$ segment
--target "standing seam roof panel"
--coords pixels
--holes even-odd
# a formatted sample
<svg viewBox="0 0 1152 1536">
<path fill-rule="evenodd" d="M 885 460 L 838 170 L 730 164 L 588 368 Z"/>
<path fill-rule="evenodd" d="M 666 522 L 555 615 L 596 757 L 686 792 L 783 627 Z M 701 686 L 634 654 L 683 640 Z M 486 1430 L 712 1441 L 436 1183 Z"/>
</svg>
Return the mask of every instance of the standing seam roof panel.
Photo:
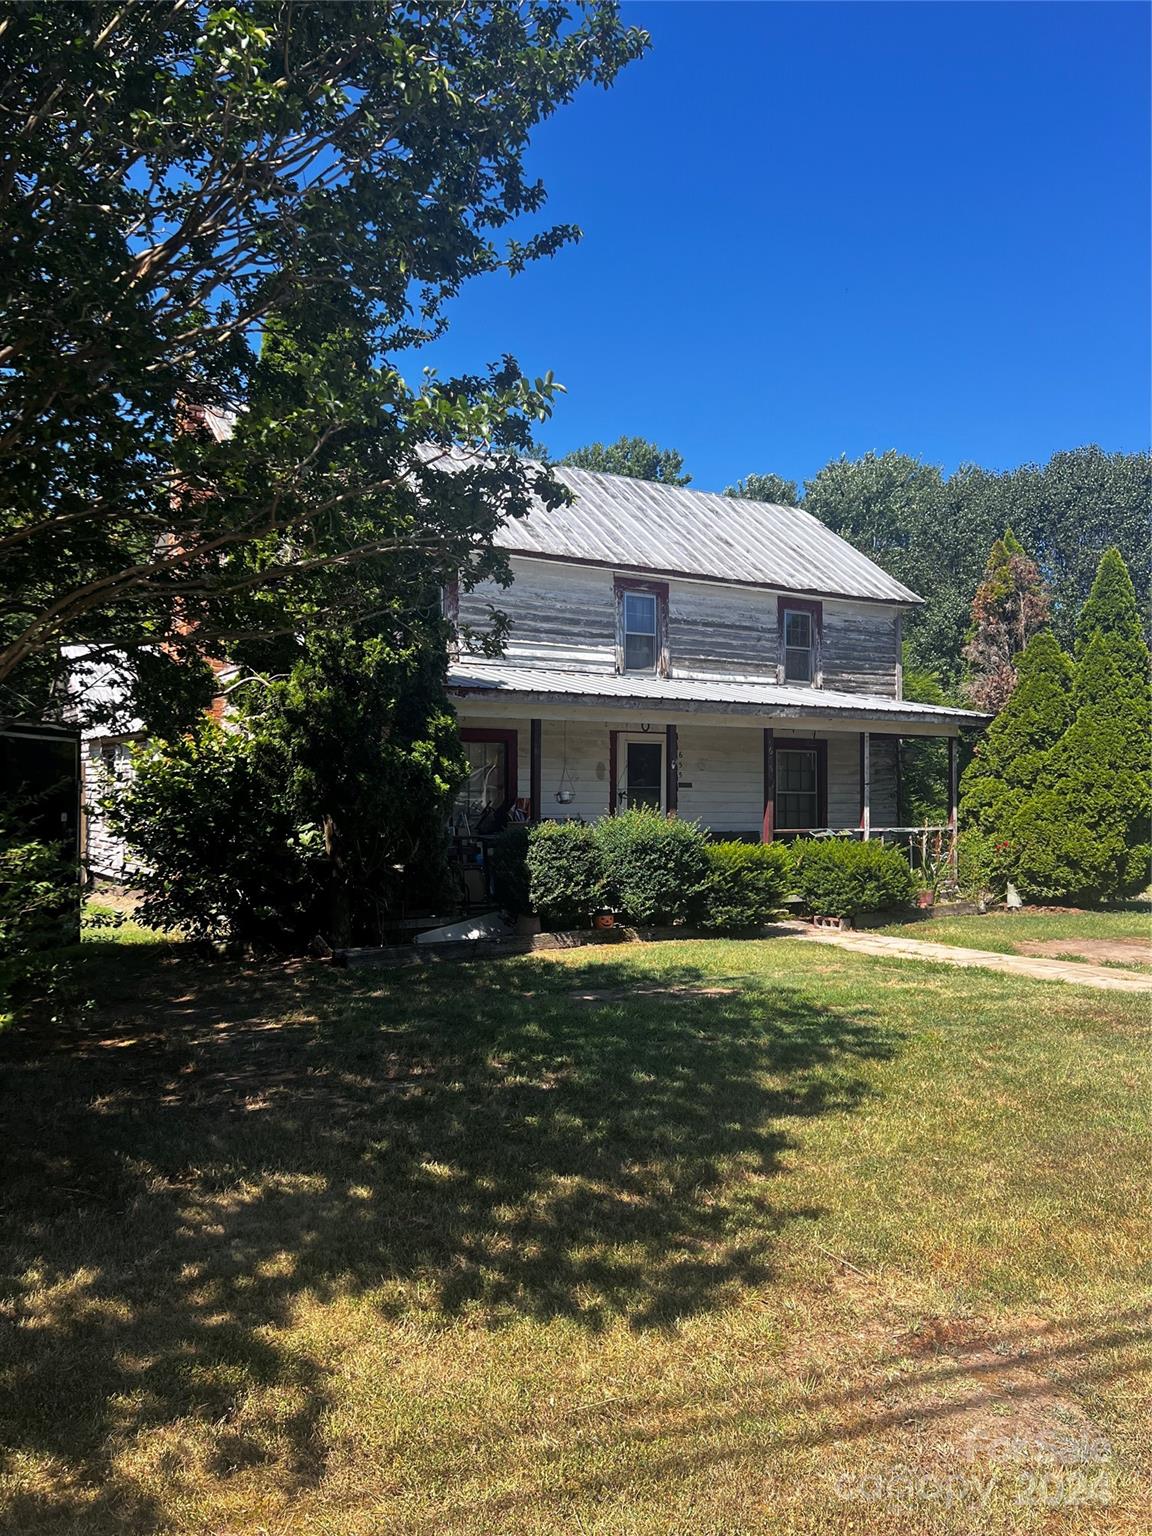
<svg viewBox="0 0 1152 1536">
<path fill-rule="evenodd" d="M 538 503 L 526 517 L 508 522 L 497 532 L 496 543 L 508 551 L 764 585 L 781 589 L 901 603 L 921 603 L 920 598 L 804 510 L 560 466 L 552 466 L 556 478 L 574 493 L 574 504 L 550 511 Z"/>
</svg>

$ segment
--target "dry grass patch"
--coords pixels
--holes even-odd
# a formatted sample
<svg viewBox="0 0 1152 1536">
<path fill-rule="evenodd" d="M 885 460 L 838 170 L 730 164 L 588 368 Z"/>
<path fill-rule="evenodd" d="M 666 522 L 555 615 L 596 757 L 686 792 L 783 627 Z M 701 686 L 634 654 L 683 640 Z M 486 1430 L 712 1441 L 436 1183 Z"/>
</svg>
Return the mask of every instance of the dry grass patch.
<svg viewBox="0 0 1152 1536">
<path fill-rule="evenodd" d="M 84 951 L 92 1003 L 61 1024 L 33 1018 L 0 1038 L 5 1124 L 0 1530 L 51 1535 L 481 1536 L 591 1531 L 606 1536 L 1118 1530 L 1142 1517 L 1146 1471 L 1135 1370 L 1147 1331 L 1137 1284 L 1145 1237 L 1148 1063 L 1141 1000 L 837 952 L 814 972 L 806 945 L 786 939 L 578 951 L 393 975 L 204 965 L 175 947 L 92 943 Z"/>
</svg>

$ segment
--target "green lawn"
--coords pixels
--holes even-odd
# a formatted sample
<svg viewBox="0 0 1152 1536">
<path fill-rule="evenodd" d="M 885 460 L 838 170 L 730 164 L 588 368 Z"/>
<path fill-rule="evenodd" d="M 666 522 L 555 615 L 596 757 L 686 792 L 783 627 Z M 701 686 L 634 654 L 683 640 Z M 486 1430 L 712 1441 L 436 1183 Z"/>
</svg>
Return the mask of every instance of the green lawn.
<svg viewBox="0 0 1152 1536">
<path fill-rule="evenodd" d="M 893 924 L 876 931 L 886 934 L 1003 953 L 1027 953 L 1027 945 L 1060 940 L 1061 950 L 1051 958 L 1087 960 L 1134 969 L 1152 969 L 1152 908 L 1147 901 L 1132 901 L 1119 909 L 1062 913 L 1023 910 L 975 916 L 931 918 Z M 1094 947 L 1118 941 L 1132 952 L 1108 954 Z"/>
<path fill-rule="evenodd" d="M 32 1018 L 0 1035 L 4 1109 L 3 1349 L 0 1353 L 0 1530 L 27 1536 L 258 1536 L 553 1536 L 759 1536 L 763 1533 L 1084 1532 L 1141 1528 L 1147 1402 L 1136 1390 L 1149 1149 L 1147 1008 L 1140 998 L 851 954 L 791 940 L 608 947 L 496 963 L 343 974 L 308 965 L 257 970 L 195 960 L 178 947 L 108 937 L 82 945 L 76 998 L 64 1022 Z"/>
</svg>

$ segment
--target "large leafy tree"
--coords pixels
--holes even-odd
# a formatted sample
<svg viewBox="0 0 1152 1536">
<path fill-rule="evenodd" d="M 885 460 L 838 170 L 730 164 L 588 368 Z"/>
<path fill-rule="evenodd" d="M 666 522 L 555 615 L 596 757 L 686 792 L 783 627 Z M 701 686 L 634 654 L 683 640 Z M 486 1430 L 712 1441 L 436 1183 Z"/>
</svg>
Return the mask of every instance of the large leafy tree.
<svg viewBox="0 0 1152 1536">
<path fill-rule="evenodd" d="M 1150 564 L 1147 509 L 1152 499 L 1152 456 L 1109 452 L 1090 446 L 1055 454 L 1049 462 L 997 473 L 966 464 L 946 478 L 939 468 L 895 451 L 834 460 L 806 484 L 805 507 L 925 598 L 924 607 L 908 617 L 906 632 L 914 665 L 939 672 L 946 686 L 956 687 L 962 679 L 962 655 L 973 599 L 984 574 L 984 555 L 1008 522 L 1032 555 L 1052 595 L 1052 626 L 1060 643 L 1070 647 L 1077 611 L 1086 599 L 1098 561 L 1114 542 L 1132 571 L 1140 604 L 1148 610 Z"/>
<path fill-rule="evenodd" d="M 908 615 L 906 633 L 914 667 L 939 673 L 945 684 L 956 682 L 960 643 L 967 624 L 968 610 L 979 573 L 967 538 L 958 537 L 958 503 L 946 487 L 940 469 L 893 450 L 851 461 L 843 457 L 830 463 L 805 485 L 804 507 L 925 599 L 924 607 Z M 979 541 L 978 548 L 986 551 L 998 531 L 993 523 Z"/>
<path fill-rule="evenodd" d="M 0 545 L 6 584 L 0 608 L 0 710 L 38 713 L 60 683 L 62 643 L 125 655 L 134 709 L 182 701 L 184 714 L 205 689 L 204 656 L 293 625 L 362 622 L 375 603 L 364 582 L 326 583 L 322 603 L 311 595 L 315 573 L 383 557 L 395 582 L 416 573 L 415 595 L 445 570 L 487 560 L 493 527 L 524 510 L 533 490 L 555 501 L 559 489 L 518 456 L 555 395 L 550 376 L 529 382 L 507 358 L 475 376 L 408 387 L 396 359 L 442 329 L 446 304 L 469 277 L 551 254 L 578 233 L 569 225 L 519 232 L 542 209 L 544 190 L 522 166 L 529 131 L 588 81 L 606 85 L 645 45 L 644 34 L 621 26 L 614 4 L 508 0 L 280 5 L 261 0 L 63 5 L 30 0 L 0 18 L 0 112 L 7 127 L 0 153 Z M 455 442 L 489 449 L 442 474 L 438 461 Z M 274 369 L 262 360 L 262 337 L 280 342 Z M 400 584 L 374 606 L 408 602 Z"/>
<path fill-rule="evenodd" d="M 1024 650 L 1030 637 L 1047 624 L 1051 605 L 1049 594 L 1037 567 L 1010 528 L 992 546 L 981 582 L 972 601 L 972 625 L 962 653 L 969 669 L 963 690 L 974 708 L 992 713 L 1001 711 L 1016 684 L 1015 660 Z"/>
<path fill-rule="evenodd" d="M 725 496 L 787 506 L 798 505 L 798 488 L 796 482 L 770 472 L 766 473 L 750 473 L 725 489 Z"/>
<path fill-rule="evenodd" d="M 689 485 L 692 476 L 684 472 L 682 455 L 675 450 L 662 448 L 655 443 L 640 437 L 623 436 L 611 444 L 595 442 L 571 451 L 559 461 L 563 465 L 679 486 Z"/>
</svg>

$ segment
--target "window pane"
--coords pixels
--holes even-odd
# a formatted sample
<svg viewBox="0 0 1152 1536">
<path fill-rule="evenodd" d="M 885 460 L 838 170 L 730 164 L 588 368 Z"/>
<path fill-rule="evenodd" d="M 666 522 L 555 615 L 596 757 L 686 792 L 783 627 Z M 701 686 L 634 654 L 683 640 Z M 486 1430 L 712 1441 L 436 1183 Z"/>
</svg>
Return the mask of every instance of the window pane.
<svg viewBox="0 0 1152 1536">
<path fill-rule="evenodd" d="M 816 752 L 811 749 L 778 749 L 776 756 L 776 826 L 782 830 L 800 830 L 818 826 L 818 761 Z"/>
<path fill-rule="evenodd" d="M 782 790 L 791 792 L 814 793 L 816 788 L 816 753 L 811 750 L 789 749 L 777 751 L 777 783 Z"/>
<path fill-rule="evenodd" d="M 505 801 L 505 748 L 502 742 L 470 742 L 462 744 L 469 768 L 468 776 L 458 793 L 456 808 L 472 817 L 489 807 L 500 807 Z"/>
<path fill-rule="evenodd" d="M 629 808 L 650 807 L 658 810 L 661 806 L 662 788 L 663 748 L 659 743 L 643 743 L 629 742 L 627 746 L 626 769 L 627 774 L 626 797 Z"/>
<path fill-rule="evenodd" d="M 812 828 L 817 825 L 817 803 L 815 795 L 787 794 L 777 794 L 777 825 L 780 830 L 800 830 Z"/>
<path fill-rule="evenodd" d="M 656 640 L 654 634 L 644 634 L 626 633 L 624 648 L 624 670 L 633 670 L 654 671 L 656 662 Z"/>
<path fill-rule="evenodd" d="M 656 630 L 656 599 L 654 595 L 638 593 L 624 592 L 624 628 L 626 633 L 638 633 L 655 636 Z"/>
<path fill-rule="evenodd" d="M 812 659 L 810 650 L 788 647 L 785 651 L 785 681 L 807 683 L 812 682 Z"/>
<path fill-rule="evenodd" d="M 811 617 L 807 612 L 787 611 L 785 615 L 785 645 L 806 648 L 811 647 Z"/>
</svg>

